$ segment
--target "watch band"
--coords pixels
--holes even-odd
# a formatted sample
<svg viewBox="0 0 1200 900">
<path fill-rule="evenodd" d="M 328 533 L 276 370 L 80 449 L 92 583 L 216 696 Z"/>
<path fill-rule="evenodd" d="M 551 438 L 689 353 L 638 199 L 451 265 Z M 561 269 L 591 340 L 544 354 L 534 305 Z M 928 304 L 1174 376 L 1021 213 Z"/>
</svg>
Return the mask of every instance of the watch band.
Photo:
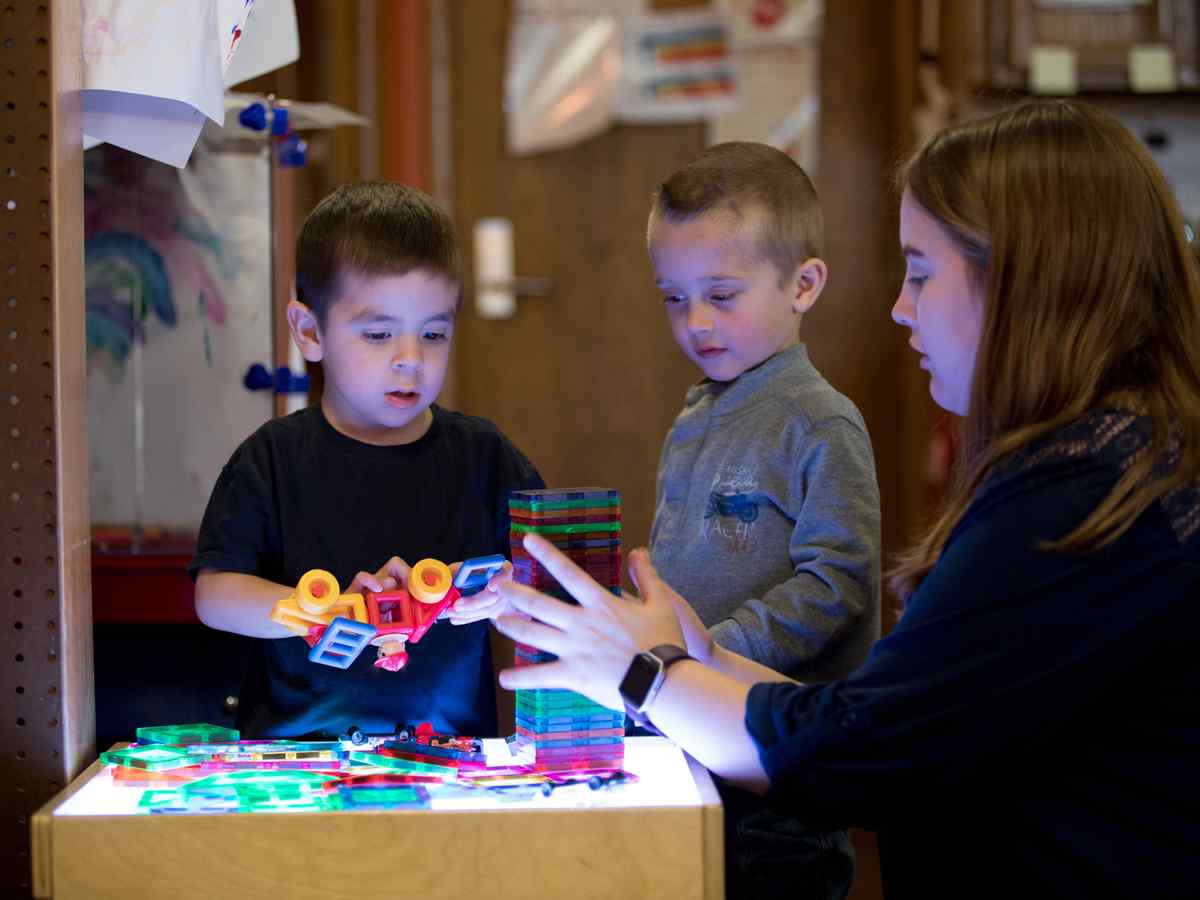
<svg viewBox="0 0 1200 900">
<path fill-rule="evenodd" d="M 680 661 L 693 658 L 682 648 L 675 645 L 663 644 L 642 652 L 635 658 L 630 667 L 637 665 L 639 659 L 649 656 L 658 662 L 659 670 L 652 684 L 644 696 L 636 706 L 631 703 L 628 697 L 624 697 L 627 715 L 637 725 L 655 733 L 659 733 L 650 722 L 644 711 L 655 698 L 663 683 L 668 669 Z"/>
</svg>

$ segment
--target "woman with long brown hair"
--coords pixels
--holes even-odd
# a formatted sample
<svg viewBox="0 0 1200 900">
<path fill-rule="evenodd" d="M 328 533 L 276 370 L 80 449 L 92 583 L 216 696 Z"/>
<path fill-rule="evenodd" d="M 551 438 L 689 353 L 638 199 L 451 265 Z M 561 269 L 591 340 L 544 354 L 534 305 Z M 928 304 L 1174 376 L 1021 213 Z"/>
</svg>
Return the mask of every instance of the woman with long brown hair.
<svg viewBox="0 0 1200 900">
<path fill-rule="evenodd" d="M 501 673 L 505 687 L 569 687 L 613 706 L 628 705 L 718 774 L 824 824 L 878 829 L 888 896 L 1184 897 L 1200 892 L 1200 384 L 1200 277 L 1176 202 L 1146 150 L 1110 115 L 1071 102 L 1035 102 L 940 133 L 902 171 L 900 240 L 908 271 L 892 316 L 909 330 L 937 403 L 964 418 L 961 468 L 943 514 L 894 571 L 893 584 L 906 602 L 901 620 L 861 667 L 841 682 L 803 686 L 713 645 L 687 604 L 658 579 L 642 550 L 630 555 L 641 603 L 610 596 L 545 542 L 531 537 L 525 545 L 580 602 L 572 607 L 517 584 L 494 585 L 509 606 L 532 617 L 502 616 L 503 632 L 558 655 L 557 662 Z"/>
</svg>

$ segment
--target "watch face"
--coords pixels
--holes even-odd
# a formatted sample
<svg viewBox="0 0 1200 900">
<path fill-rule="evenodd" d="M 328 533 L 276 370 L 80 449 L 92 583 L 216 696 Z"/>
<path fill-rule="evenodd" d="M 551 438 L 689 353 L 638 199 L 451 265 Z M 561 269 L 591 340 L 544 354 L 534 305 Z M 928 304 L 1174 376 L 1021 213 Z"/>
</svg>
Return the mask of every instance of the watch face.
<svg viewBox="0 0 1200 900">
<path fill-rule="evenodd" d="M 622 681 L 619 689 L 623 699 L 632 706 L 640 709 L 645 702 L 650 690 L 660 672 L 661 664 L 657 658 L 648 653 L 643 652 L 635 656 Z"/>
</svg>

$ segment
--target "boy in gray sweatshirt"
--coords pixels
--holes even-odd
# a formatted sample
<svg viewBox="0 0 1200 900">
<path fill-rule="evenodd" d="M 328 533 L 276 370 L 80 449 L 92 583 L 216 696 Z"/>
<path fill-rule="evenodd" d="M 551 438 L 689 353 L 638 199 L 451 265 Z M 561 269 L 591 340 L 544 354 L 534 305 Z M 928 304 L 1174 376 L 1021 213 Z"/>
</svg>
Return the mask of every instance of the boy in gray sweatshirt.
<svg viewBox="0 0 1200 900">
<path fill-rule="evenodd" d="M 811 364 L 799 336 L 800 323 L 827 283 L 827 267 L 821 259 L 822 217 L 816 193 L 802 169 L 785 154 L 766 145 L 736 142 L 716 145 L 669 178 L 656 191 L 648 225 L 648 249 L 674 338 L 705 377 L 686 394 L 685 404 L 665 440 L 657 475 L 657 503 L 650 541 L 652 561 L 661 576 L 693 606 L 719 644 L 799 680 L 818 681 L 843 677 L 863 661 L 880 630 L 880 511 L 872 451 L 864 421 L 852 402 L 832 388 Z M 850 890 L 854 858 L 845 832 L 821 832 L 811 823 L 776 816 L 745 795 L 726 792 L 728 896 L 842 897 Z"/>
</svg>

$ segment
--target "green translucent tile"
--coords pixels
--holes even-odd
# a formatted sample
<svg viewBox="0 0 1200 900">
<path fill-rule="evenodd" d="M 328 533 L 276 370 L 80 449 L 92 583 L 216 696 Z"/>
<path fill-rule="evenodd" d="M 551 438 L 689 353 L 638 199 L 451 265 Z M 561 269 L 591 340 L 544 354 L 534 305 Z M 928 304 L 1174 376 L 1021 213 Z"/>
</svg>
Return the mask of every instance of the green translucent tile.
<svg viewBox="0 0 1200 900">
<path fill-rule="evenodd" d="M 238 741 L 240 737 L 238 730 L 205 723 L 138 727 L 136 732 L 138 744 L 165 744 L 178 745 L 231 742 Z"/>
<path fill-rule="evenodd" d="M 380 767 L 402 772 L 428 774 L 453 777 L 457 771 L 456 767 L 439 765 L 365 751 L 352 750 L 349 755 L 352 760 Z"/>
<path fill-rule="evenodd" d="M 100 759 L 103 763 L 151 771 L 164 771 L 193 765 L 195 761 L 186 751 L 176 747 L 154 745 L 134 747 L 118 750 L 101 752 Z"/>
<path fill-rule="evenodd" d="M 186 810 L 186 804 L 180 791 L 176 789 L 148 789 L 143 791 L 138 803 L 139 811 L 150 812 L 166 810 Z"/>
<path fill-rule="evenodd" d="M 509 499 L 510 510 L 538 511 L 547 510 L 580 509 L 610 507 L 618 507 L 622 504 L 619 496 L 617 497 L 599 497 L 587 499 L 552 501 L 527 501 L 515 499 Z"/>
<path fill-rule="evenodd" d="M 291 789 L 312 791 L 319 790 L 322 784 L 338 777 L 330 774 L 307 770 L 272 769 L 268 770 L 248 769 L 219 773 L 184 785 L 182 789 L 187 798 L 235 793 L 240 797 L 248 796 L 247 791 L 258 790 L 271 792 L 270 796 L 280 796 Z"/>
<path fill-rule="evenodd" d="M 338 794 L 326 798 L 331 809 L 352 809 L 356 808 L 379 809 L 423 808 L 429 805 L 429 794 L 426 788 L 416 785 L 385 788 L 341 788 Z"/>
<path fill-rule="evenodd" d="M 622 530 L 622 522 L 616 521 L 614 522 L 603 522 L 557 525 L 527 525 L 516 522 L 511 523 L 511 531 L 525 533 L 534 533 L 543 535 L 552 534 L 576 534 L 594 532 L 618 532 Z"/>
</svg>

